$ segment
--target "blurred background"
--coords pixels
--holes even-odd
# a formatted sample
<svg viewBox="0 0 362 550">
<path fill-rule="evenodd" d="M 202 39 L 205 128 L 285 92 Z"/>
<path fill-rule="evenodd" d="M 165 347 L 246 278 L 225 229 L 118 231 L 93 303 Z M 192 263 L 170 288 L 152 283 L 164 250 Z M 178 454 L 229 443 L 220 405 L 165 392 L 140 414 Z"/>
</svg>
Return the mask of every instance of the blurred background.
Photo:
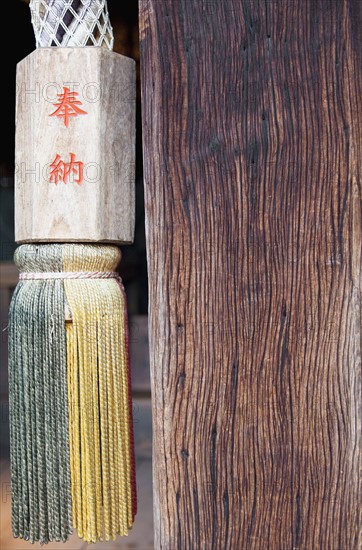
<svg viewBox="0 0 362 550">
<path fill-rule="evenodd" d="M 133 529 L 128 537 L 107 543 L 89 545 L 74 535 L 68 543 L 49 543 L 46 548 L 59 548 L 84 549 L 90 547 L 95 550 L 112 548 L 144 550 L 153 548 L 151 454 L 151 411 L 147 324 L 147 271 L 145 245 L 143 196 L 141 120 L 139 73 L 138 8 L 137 0 L 120 1 L 108 0 L 108 6 L 114 33 L 114 51 L 133 58 L 137 63 L 137 145 L 136 186 L 136 228 L 134 245 L 122 248 L 123 257 L 120 269 L 127 295 L 130 319 L 131 361 L 133 389 L 133 411 L 135 434 L 139 510 Z M 9 467 L 8 393 L 7 372 L 7 316 L 10 299 L 19 274 L 12 261 L 16 245 L 14 241 L 14 149 L 15 127 L 15 78 L 16 64 L 35 49 L 35 41 L 31 24 L 28 2 L 24 0 L 8 0 L 2 4 L 2 21 L 14 28 L 14 38 L 10 45 L 2 41 L 1 70 L 3 84 L 0 89 L 2 110 L 1 125 L 6 136 L 5 143 L 0 150 L 0 311 L 1 319 L 0 382 L 0 468 L 1 490 L 0 525 L 0 549 L 5 550 L 31 548 L 30 543 L 11 537 L 11 497 Z M 33 548 L 41 547 L 35 544 Z"/>
</svg>

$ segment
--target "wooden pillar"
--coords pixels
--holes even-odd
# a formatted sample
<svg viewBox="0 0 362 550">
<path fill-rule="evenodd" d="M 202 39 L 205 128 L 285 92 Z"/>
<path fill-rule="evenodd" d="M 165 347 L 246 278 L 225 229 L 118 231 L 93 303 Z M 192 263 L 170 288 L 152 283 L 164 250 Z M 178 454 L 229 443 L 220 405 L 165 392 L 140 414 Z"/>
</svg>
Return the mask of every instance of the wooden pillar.
<svg viewBox="0 0 362 550">
<path fill-rule="evenodd" d="M 357 546 L 360 359 L 360 208 L 361 118 L 357 103 L 361 96 L 361 8 L 359 1 L 165 0 L 140 0 L 141 62 L 147 246 L 148 252 L 154 443 L 154 495 L 156 547 L 167 550 L 254 549 L 357 550 Z"/>
</svg>

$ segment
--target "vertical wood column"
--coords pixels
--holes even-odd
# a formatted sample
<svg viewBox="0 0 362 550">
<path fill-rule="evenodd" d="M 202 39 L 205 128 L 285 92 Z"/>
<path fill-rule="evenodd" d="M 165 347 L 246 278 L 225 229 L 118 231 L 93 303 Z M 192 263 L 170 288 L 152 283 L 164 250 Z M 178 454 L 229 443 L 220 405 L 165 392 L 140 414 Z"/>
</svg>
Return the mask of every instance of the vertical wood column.
<svg viewBox="0 0 362 550">
<path fill-rule="evenodd" d="M 148 252 L 154 443 L 154 497 L 156 548 L 169 550 L 270 549 L 357 550 L 360 359 L 361 146 L 361 4 L 357 1 L 140 0 L 141 62 L 147 246 Z"/>
</svg>

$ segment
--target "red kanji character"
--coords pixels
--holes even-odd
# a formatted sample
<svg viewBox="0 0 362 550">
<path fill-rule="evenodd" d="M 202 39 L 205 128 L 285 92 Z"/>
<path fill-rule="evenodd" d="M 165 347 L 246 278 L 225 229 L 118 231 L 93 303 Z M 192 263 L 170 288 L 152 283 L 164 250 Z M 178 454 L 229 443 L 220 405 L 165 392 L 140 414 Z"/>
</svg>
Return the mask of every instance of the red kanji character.
<svg viewBox="0 0 362 550">
<path fill-rule="evenodd" d="M 61 159 L 60 155 L 57 154 L 50 167 L 49 181 L 53 182 L 57 185 L 59 182 L 68 183 L 70 175 L 73 174 L 77 177 L 73 180 L 78 184 L 81 185 L 83 181 L 83 171 L 84 163 L 80 161 L 75 161 L 75 154 L 70 152 L 70 162 L 66 163 Z"/>
<path fill-rule="evenodd" d="M 57 107 L 55 111 L 48 116 L 52 116 L 63 117 L 65 126 L 68 127 L 69 123 L 69 118 L 73 116 L 77 116 L 80 114 L 87 114 L 87 112 L 79 108 L 78 105 L 82 105 L 82 102 L 75 97 L 79 95 L 77 92 L 72 92 L 66 87 L 63 88 L 63 93 L 58 95 L 59 102 L 52 105 Z"/>
</svg>

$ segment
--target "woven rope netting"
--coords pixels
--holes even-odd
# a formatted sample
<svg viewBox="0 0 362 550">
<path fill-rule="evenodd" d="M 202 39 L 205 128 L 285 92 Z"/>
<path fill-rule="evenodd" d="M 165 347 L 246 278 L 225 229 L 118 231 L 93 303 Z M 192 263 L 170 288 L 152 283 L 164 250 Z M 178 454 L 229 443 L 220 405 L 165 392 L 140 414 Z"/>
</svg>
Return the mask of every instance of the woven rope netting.
<svg viewBox="0 0 362 550">
<path fill-rule="evenodd" d="M 36 47 L 50 47 L 54 46 L 61 47 L 102 46 L 113 50 L 113 32 L 109 17 L 106 0 L 30 0 L 30 7 L 32 20 L 36 41 Z"/>
</svg>

